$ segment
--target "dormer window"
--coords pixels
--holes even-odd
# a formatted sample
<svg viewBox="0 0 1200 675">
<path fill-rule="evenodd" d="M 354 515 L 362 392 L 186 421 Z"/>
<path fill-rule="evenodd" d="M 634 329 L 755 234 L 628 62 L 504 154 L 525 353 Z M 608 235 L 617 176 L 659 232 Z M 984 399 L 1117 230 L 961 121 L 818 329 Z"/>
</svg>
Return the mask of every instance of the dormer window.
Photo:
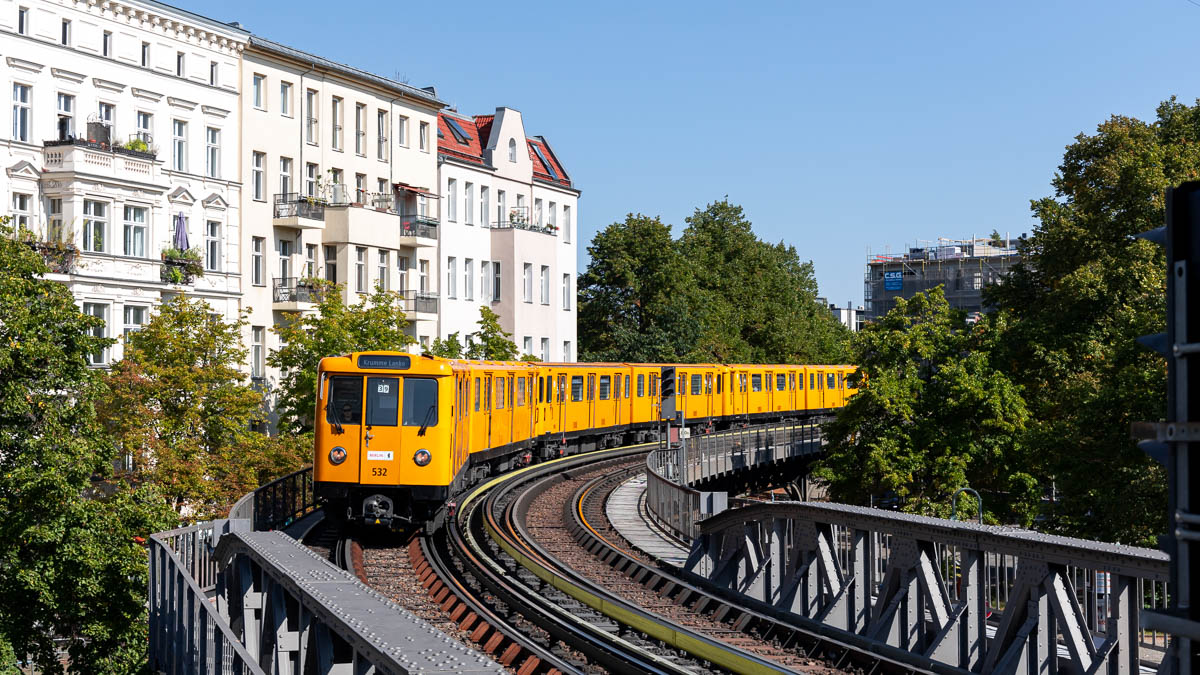
<svg viewBox="0 0 1200 675">
<path fill-rule="evenodd" d="M 508 157 L 509 161 L 515 163 L 517 160 L 516 147 L 516 143 L 515 139 L 510 138 L 508 142 Z"/>
</svg>

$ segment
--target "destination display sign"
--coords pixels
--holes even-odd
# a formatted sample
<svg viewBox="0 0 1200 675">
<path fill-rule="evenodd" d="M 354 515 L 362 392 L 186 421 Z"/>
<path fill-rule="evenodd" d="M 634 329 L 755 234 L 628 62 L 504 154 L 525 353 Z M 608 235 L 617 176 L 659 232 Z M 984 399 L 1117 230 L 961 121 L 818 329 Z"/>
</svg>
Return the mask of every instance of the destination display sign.
<svg viewBox="0 0 1200 675">
<path fill-rule="evenodd" d="M 357 363 L 358 368 L 369 369 L 396 370 L 410 369 L 411 364 L 411 357 L 404 355 L 377 355 L 363 354 L 358 356 Z"/>
</svg>

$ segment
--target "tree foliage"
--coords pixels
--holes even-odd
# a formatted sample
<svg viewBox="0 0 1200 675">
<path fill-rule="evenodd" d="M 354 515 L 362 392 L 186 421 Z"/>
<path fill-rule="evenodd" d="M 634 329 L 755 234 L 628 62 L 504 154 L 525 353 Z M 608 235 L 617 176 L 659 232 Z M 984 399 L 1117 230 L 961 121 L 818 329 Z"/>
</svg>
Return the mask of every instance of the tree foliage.
<svg viewBox="0 0 1200 675">
<path fill-rule="evenodd" d="M 147 572 L 145 554 L 133 537 L 170 527 L 174 516 L 150 490 L 110 479 L 104 491 L 95 490 L 97 480 L 110 478 L 115 449 L 98 422 L 96 406 L 106 395 L 101 377 L 87 367 L 87 354 L 102 350 L 110 341 L 92 336 L 98 319 L 80 314 L 67 287 L 43 278 L 48 270 L 40 255 L 13 236 L 6 219 L 0 219 L 0 373 L 0 506 L 0 644 L 8 654 L 29 655 L 42 672 L 59 672 L 54 637 L 66 639 L 74 669 L 80 672 L 135 673 L 145 661 Z"/>
<path fill-rule="evenodd" d="M 431 355 L 448 359 L 461 359 L 464 355 L 464 348 L 460 338 L 460 332 L 449 333 L 445 339 L 439 337 L 434 339 L 428 351 Z"/>
<path fill-rule="evenodd" d="M 867 384 L 826 427 L 827 454 L 814 475 L 828 483 L 834 500 L 861 504 L 881 498 L 908 512 L 947 516 L 955 489 L 970 487 L 980 491 L 990 521 L 1031 523 L 1041 495 L 1037 478 L 1026 471 L 1028 453 L 1020 440 L 1029 417 L 1018 387 L 988 361 L 995 328 L 988 320 L 969 328 L 960 312 L 951 311 L 940 286 L 927 293 L 900 301 L 883 319 L 865 328 L 855 339 L 859 381 L 865 373 Z M 961 501 L 965 514 L 968 501 Z"/>
<path fill-rule="evenodd" d="M 515 343 L 511 340 L 512 334 L 503 330 L 499 323 L 499 315 L 486 306 L 480 306 L 479 330 L 469 338 L 466 353 L 467 358 L 479 360 L 506 361 L 516 360 L 519 351 Z"/>
<path fill-rule="evenodd" d="M 272 327 L 283 345 L 268 356 L 267 363 L 282 372 L 276 405 L 280 428 L 297 434 L 312 431 L 316 399 L 316 375 L 319 362 L 324 357 L 342 355 L 357 351 L 378 350 L 404 351 L 415 340 L 406 333 L 409 323 L 398 293 L 378 289 L 349 306 L 342 297 L 342 288 L 329 282 L 314 280 L 321 299 L 314 312 L 290 315 L 287 320 Z"/>
<path fill-rule="evenodd" d="M 792 363 L 844 361 L 848 333 L 816 299 L 817 288 L 811 263 L 801 261 L 794 247 L 759 241 L 740 208 L 723 199 L 697 211 L 687 219 L 687 227 L 678 241 L 672 238 L 671 227 L 654 218 L 633 214 L 596 235 L 588 249 L 591 261 L 579 280 L 579 318 L 581 357 L 586 360 L 656 362 L 775 362 Z"/>
</svg>

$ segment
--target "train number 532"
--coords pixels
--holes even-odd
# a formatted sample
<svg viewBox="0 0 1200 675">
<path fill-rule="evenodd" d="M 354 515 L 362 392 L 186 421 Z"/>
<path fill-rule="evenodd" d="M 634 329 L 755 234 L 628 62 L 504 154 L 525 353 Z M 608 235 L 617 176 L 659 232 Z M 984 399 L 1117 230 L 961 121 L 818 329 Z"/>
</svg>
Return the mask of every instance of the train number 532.
<svg viewBox="0 0 1200 675">
<path fill-rule="evenodd" d="M 387 469 L 380 467 L 372 467 L 372 476 L 387 476 Z"/>
</svg>

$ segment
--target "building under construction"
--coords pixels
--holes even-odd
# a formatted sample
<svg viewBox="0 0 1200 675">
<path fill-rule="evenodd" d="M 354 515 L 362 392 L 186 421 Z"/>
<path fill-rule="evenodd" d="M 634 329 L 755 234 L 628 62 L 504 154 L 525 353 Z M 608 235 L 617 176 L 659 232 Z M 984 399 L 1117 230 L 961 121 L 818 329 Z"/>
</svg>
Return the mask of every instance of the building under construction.
<svg viewBox="0 0 1200 675">
<path fill-rule="evenodd" d="M 865 320 L 872 321 L 882 317 L 895 306 L 897 298 L 908 298 L 941 285 L 951 307 L 975 314 L 983 311 L 982 289 L 999 281 L 1018 260 L 1015 239 L 995 239 L 989 238 L 953 239 L 940 238 L 935 242 L 920 242 L 903 254 L 869 255 L 864 285 Z"/>
</svg>

